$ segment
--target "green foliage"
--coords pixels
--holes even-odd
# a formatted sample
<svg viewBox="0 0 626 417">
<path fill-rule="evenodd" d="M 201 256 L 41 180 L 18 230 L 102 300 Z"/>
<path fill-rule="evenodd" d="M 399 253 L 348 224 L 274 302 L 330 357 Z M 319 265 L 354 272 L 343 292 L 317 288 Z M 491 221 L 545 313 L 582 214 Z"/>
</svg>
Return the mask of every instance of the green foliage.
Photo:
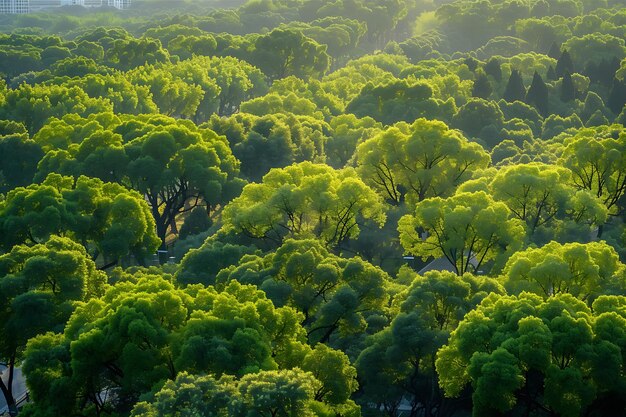
<svg viewBox="0 0 626 417">
<path fill-rule="evenodd" d="M 509 102 L 520 101 L 524 101 L 526 94 L 526 90 L 523 83 L 523 80 L 518 70 L 513 70 L 510 76 L 505 90 L 503 96 L 504 100 Z"/>
<path fill-rule="evenodd" d="M 562 236 L 565 231 L 575 229 L 580 233 L 580 240 L 587 240 L 593 229 L 607 221 L 607 210 L 602 201 L 586 190 L 579 190 L 571 184 L 572 176 L 570 171 L 557 166 L 542 164 L 524 164 L 504 167 L 496 174 L 490 184 L 489 190 L 495 200 L 504 202 L 508 207 L 515 217 L 525 222 L 528 238 L 532 241 L 540 241 L 555 238 L 566 239 L 570 236 Z"/>
<path fill-rule="evenodd" d="M 144 195 L 150 207 L 157 229 L 157 234 L 163 243 L 169 230 L 188 203 L 192 207 L 202 199 L 208 211 L 229 200 L 241 190 L 242 180 L 237 178 L 239 163 L 231 152 L 226 139 L 207 129 L 202 129 L 190 122 L 157 115 L 129 116 L 119 117 L 102 115 L 89 120 L 72 117 L 65 118 L 61 121 L 53 121 L 49 129 L 44 128 L 35 139 L 47 153 L 40 165 L 40 177 L 55 171 L 77 176 L 84 174 L 120 183 Z"/>
<path fill-rule="evenodd" d="M 600 198 L 611 213 L 621 212 L 622 208 L 619 202 L 626 188 L 626 176 L 624 172 L 625 153 L 622 147 L 624 143 L 622 139 L 625 134 L 622 127 L 617 125 L 594 128 L 581 129 L 578 133 L 566 141 L 560 163 L 570 169 L 573 173 L 572 181 L 575 186 L 581 189 L 587 189 Z"/>
<path fill-rule="evenodd" d="M 200 233 L 205 232 L 212 226 L 212 220 L 204 209 L 200 207 L 196 207 L 189 213 L 180 229 L 179 234 L 179 238 L 183 239 L 191 235 L 195 235 Z"/>
<path fill-rule="evenodd" d="M 375 192 L 359 179 L 353 169 L 335 170 L 325 165 L 304 162 L 281 169 L 274 169 L 264 176 L 262 183 L 247 184 L 240 195 L 225 207 L 223 214 L 224 231 L 230 230 L 280 245 L 285 237 L 306 237 L 313 236 L 321 239 L 328 245 L 332 247 L 340 246 L 346 239 L 358 236 L 360 219 L 371 219 L 382 225 L 385 217 L 381 200 Z"/>
<path fill-rule="evenodd" d="M 16 245 L 26 243 L 31 245 L 43 242 L 54 234 L 70 237 L 84 246 L 95 259 L 101 254 L 105 264 L 109 262 L 115 263 L 123 257 L 132 254 L 139 260 L 155 250 L 158 243 L 155 233 L 155 225 L 148 206 L 140 194 L 113 183 L 105 183 L 97 179 L 83 176 L 78 178 L 66 177 L 56 174 L 51 174 L 40 184 L 32 184 L 25 188 L 19 187 L 7 193 L 5 200 L 0 202 L 0 243 L 4 250 L 9 250 Z"/>
<path fill-rule="evenodd" d="M 548 89 L 541 76 L 535 71 L 532 82 L 526 94 L 525 102 L 529 104 L 534 106 L 539 112 L 544 117 L 548 115 Z"/>
<path fill-rule="evenodd" d="M 50 333 L 31 340 L 26 352 L 27 362 L 24 371 L 31 382 L 31 393 L 37 407 L 56 411 L 76 412 L 102 409 L 121 410 L 137 401 L 140 395 L 159 389 L 167 379 L 173 379 L 179 371 L 235 375 L 274 369 L 281 363 L 285 349 L 296 348 L 304 336 L 297 313 L 289 308 L 275 309 L 259 290 L 233 283 L 219 293 L 212 288 L 194 286 L 179 291 L 162 276 L 140 273 L 133 274 L 122 273 L 118 284 L 109 288 L 103 297 L 78 306 L 61 336 L 54 336 Z M 116 390 L 117 396 L 103 398 L 98 394 L 104 389 Z M 66 401 L 57 404 L 56 387 L 62 387 Z"/>
<path fill-rule="evenodd" d="M 398 227 L 401 243 L 406 253 L 414 254 L 426 259 L 432 256 L 436 258 L 443 257 L 449 262 L 457 274 L 481 270 L 485 262 L 492 260 L 502 263 L 502 257 L 507 257 L 520 247 L 523 240 L 524 231 L 520 220 L 515 218 L 505 204 L 494 201 L 485 191 L 470 193 L 462 192 L 448 198 L 435 197 L 424 200 L 417 204 L 414 215 L 409 214 L 401 218 Z M 423 239 L 422 233 L 427 234 Z"/>
<path fill-rule="evenodd" d="M 176 276 L 176 283 L 183 285 L 199 283 L 206 285 L 214 285 L 216 281 L 216 275 L 223 269 L 232 265 L 236 265 L 243 256 L 254 252 L 253 248 L 221 242 L 214 240 L 208 240 L 199 248 L 191 251 L 182 259 L 179 270 Z"/>
<path fill-rule="evenodd" d="M 615 57 L 620 60 L 626 57 L 626 48 L 624 40 L 608 34 L 593 33 L 585 35 L 581 37 L 573 37 L 569 39 L 563 44 L 563 48 L 569 52 L 576 68 L 584 68 L 587 62 L 599 62 L 603 59 L 611 59 Z"/>
<path fill-rule="evenodd" d="M 625 284 L 624 277 L 624 265 L 620 262 L 617 254 L 612 247 L 603 242 L 593 242 L 585 244 L 575 243 L 570 243 L 562 245 L 555 242 L 551 242 L 540 248 L 530 248 L 513 254 L 507 263 L 503 271 L 504 277 L 504 284 L 510 294 L 519 294 L 523 291 L 535 293 L 545 298 L 560 294 L 569 294 L 590 304 L 601 294 L 622 293 Z"/>
<path fill-rule="evenodd" d="M 624 311 L 623 291 L 624 215 L 623 124 L 626 120 L 626 13 L 620 0 L 336 0 L 212 0 L 208 2 L 139 2 L 129 9 L 66 7 L 60 12 L 0 16 L 0 186 L 0 266 L 18 268 L 0 280 L 0 306 L 17 338 L 2 329 L 0 348 L 21 346 L 0 358 L 13 370 L 23 365 L 32 401 L 22 412 L 26 417 L 79 416 L 360 416 L 360 403 L 366 415 L 457 416 L 473 405 L 475 415 L 621 416 L 626 405 L 622 367 Z M 139 268 L 159 244 L 182 263 Z M 447 271 L 417 276 L 407 265 L 417 270 L 432 258 Z M 470 276 L 477 271 L 492 273 L 515 297 L 506 297 L 495 279 Z M 88 257 L 102 270 L 118 263 L 128 269 L 108 270 L 109 288 Z M 22 267 L 8 258 L 33 252 Z M 442 389 L 462 396 L 459 400 L 445 399 Z M 6 395 L 11 414 L 16 407 L 10 392 Z M 22 353 L 31 335 L 26 361 Z"/>
<path fill-rule="evenodd" d="M 624 344 L 620 335 L 625 323 L 622 314 L 602 307 L 624 302 L 621 296 L 599 297 L 592 310 L 569 294 L 554 295 L 545 300 L 533 294 L 525 293 L 518 297 L 490 295 L 476 309 L 467 315 L 452 334 L 448 343 L 438 352 L 436 364 L 439 380 L 447 395 L 458 396 L 463 388 L 470 383 L 473 390 L 473 415 L 501 412 L 523 413 L 535 407 L 541 407 L 555 414 L 573 416 L 591 412 L 602 408 L 596 399 L 621 395 L 624 375 L 613 364 L 619 363 Z M 607 326 L 612 326 L 612 330 L 607 332 Z M 607 367 L 613 371 L 605 373 Z"/>
<path fill-rule="evenodd" d="M 14 90 L 9 90 L 4 94 L 4 99 L 0 104 L 0 118 L 17 121 L 23 123 L 31 135 L 36 133 L 50 117 L 59 118 L 68 113 L 75 113 L 84 116 L 96 113 L 113 111 L 109 100 L 90 98 L 80 87 L 46 86 L 39 85 L 35 86 L 24 84 Z"/>
<path fill-rule="evenodd" d="M 353 113 L 358 117 L 364 117 L 368 116 L 387 125 L 400 121 L 411 122 L 418 118 L 439 119 L 445 121 L 449 121 L 456 110 L 455 102 L 451 99 L 443 100 L 433 97 L 433 90 L 430 84 L 422 81 L 413 82 L 409 80 L 401 80 L 395 79 L 382 84 L 375 85 L 371 83 L 366 84 L 359 94 L 346 106 L 346 111 Z"/>
<path fill-rule="evenodd" d="M 362 379 L 363 389 L 368 400 L 380 403 L 387 412 L 393 412 L 403 398 L 409 402 L 413 413 L 422 409 L 428 413 L 449 405 L 438 385 L 434 365 L 435 355 L 438 349 L 446 343 L 450 332 L 456 327 L 465 314 L 472 310 L 489 292 L 503 293 L 503 289 L 492 279 L 475 277 L 469 274 L 458 276 L 451 272 L 429 271 L 422 277 L 405 268 L 399 273 L 405 278 L 413 281 L 394 298 L 395 317 L 389 326 L 368 338 L 368 345 L 360 354 L 356 362 L 357 369 Z"/>
<path fill-rule="evenodd" d="M 295 162 L 324 160 L 324 144 L 328 136 L 329 126 L 316 118 L 289 113 L 285 114 L 272 114 L 265 109 L 259 114 L 270 114 L 260 117 L 251 114 L 241 113 L 232 116 L 228 119 L 213 117 L 210 122 L 210 126 L 215 132 L 226 136 L 233 150 L 234 156 L 241 161 L 241 174 L 251 181 L 259 182 L 271 168 L 282 168 Z M 250 107 L 261 104 L 259 108 L 263 108 L 265 99 L 260 99 L 247 102 L 243 104 L 244 110 L 251 110 Z M 299 99 L 293 94 L 285 98 L 284 104 L 291 99 Z M 298 108 L 291 106 L 286 106 L 297 113 Z M 272 97 L 269 95 L 264 98 Z"/>
<path fill-rule="evenodd" d="M 2 131 L 0 135 L 0 192 L 6 192 L 16 187 L 30 185 L 37 170 L 38 161 L 44 156 L 40 145 L 28 138 L 23 125 L 19 123 L 8 121 L 0 121 Z"/>
<path fill-rule="evenodd" d="M 470 142 L 457 131 L 449 129 L 443 122 L 419 118 L 411 125 L 401 123 L 384 131 L 359 145 L 357 149 L 358 172 L 372 188 L 391 204 L 398 205 L 406 200 L 412 205 L 428 197 L 445 196 L 451 194 L 458 185 L 469 178 L 473 170 L 486 167 L 489 162 L 489 156 L 478 144 Z"/>
<path fill-rule="evenodd" d="M 498 132 L 503 126 L 504 120 L 504 116 L 497 103 L 493 101 L 488 101 L 481 98 L 473 98 L 463 105 L 454 116 L 452 120 L 452 126 L 460 129 L 470 136 L 482 138 L 491 146 L 495 145 L 499 142 L 498 138 L 492 138 L 489 132 L 493 131 Z"/>
<path fill-rule="evenodd" d="M 106 276 L 98 270 L 82 246 L 67 238 L 53 236 L 46 242 L 32 246 L 18 245 L 0 256 L 0 359 L 8 369 L 7 374 L 11 380 L 18 365 L 22 362 L 27 341 L 31 338 L 49 332 L 61 332 L 74 308 L 74 303 L 102 295 L 106 286 Z M 12 407 L 15 403 L 11 385 L 0 381 L 6 403 Z"/>
<path fill-rule="evenodd" d="M 253 284 L 261 288 L 276 305 L 290 305 L 304 314 L 303 326 L 305 326 L 310 341 L 337 344 L 369 330 L 367 320 L 368 316 L 381 313 L 387 300 L 386 290 L 389 283 L 389 278 L 386 273 L 357 257 L 347 260 L 331 254 L 319 241 L 311 239 L 301 240 L 288 239 L 276 251 L 262 258 L 257 256 L 244 256 L 237 265 L 221 271 L 217 277 L 218 282 L 227 283 L 234 280 L 247 284 Z"/>
<path fill-rule="evenodd" d="M 326 51 L 326 47 L 297 31 L 289 29 L 275 29 L 269 33 L 261 36 L 256 39 L 252 56 L 252 63 L 259 67 L 272 81 L 292 75 L 305 79 L 320 77 L 329 69 L 330 59 Z"/>
</svg>

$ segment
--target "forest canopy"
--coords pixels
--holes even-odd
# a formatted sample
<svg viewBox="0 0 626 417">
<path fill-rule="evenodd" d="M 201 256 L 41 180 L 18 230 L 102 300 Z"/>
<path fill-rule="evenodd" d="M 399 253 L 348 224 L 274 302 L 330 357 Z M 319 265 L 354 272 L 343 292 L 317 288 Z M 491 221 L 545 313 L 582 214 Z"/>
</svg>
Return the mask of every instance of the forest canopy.
<svg viewBox="0 0 626 417">
<path fill-rule="evenodd" d="M 0 415 L 34 417 L 228 417 L 469 417 L 623 417 L 626 411 L 626 7 L 622 0 L 205 0 L 109 2 L 110 6 L 84 7 L 82 3 L 38 9 L 32 0 L 28 13 L 0 13 Z"/>
</svg>

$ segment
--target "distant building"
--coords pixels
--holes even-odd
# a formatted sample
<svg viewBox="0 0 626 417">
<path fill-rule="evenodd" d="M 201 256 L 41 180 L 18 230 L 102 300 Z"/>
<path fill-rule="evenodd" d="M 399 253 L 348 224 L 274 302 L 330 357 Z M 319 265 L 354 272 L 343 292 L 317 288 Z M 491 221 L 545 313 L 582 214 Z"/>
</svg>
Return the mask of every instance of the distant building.
<svg viewBox="0 0 626 417">
<path fill-rule="evenodd" d="M 0 14 L 20 14 L 39 11 L 64 6 L 66 6 L 100 7 L 105 5 L 122 10 L 128 9 L 131 4 L 131 0 L 0 0 Z"/>
<path fill-rule="evenodd" d="M 30 9 L 29 8 L 29 0 L 0 0 L 0 14 L 21 14 L 28 13 Z"/>
<path fill-rule="evenodd" d="M 29 0 L 29 12 L 36 12 L 44 10 L 44 9 L 60 7 L 62 5 L 60 0 Z"/>
<path fill-rule="evenodd" d="M 131 0 L 106 0 L 108 1 L 108 5 L 116 8 L 122 10 L 130 8 Z"/>
</svg>

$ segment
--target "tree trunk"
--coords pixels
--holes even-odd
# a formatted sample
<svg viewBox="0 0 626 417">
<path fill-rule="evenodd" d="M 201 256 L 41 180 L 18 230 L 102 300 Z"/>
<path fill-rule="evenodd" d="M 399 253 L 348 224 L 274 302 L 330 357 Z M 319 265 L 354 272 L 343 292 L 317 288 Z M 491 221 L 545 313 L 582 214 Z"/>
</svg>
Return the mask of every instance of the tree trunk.
<svg viewBox="0 0 626 417">
<path fill-rule="evenodd" d="M 3 378 L 0 378 L 0 388 L 7 404 L 10 416 L 18 416 L 18 411 L 16 402 L 12 392 L 12 381 L 13 365 L 9 363 L 8 371 L 10 376 L 9 379 L 9 385 L 5 384 Z"/>
</svg>

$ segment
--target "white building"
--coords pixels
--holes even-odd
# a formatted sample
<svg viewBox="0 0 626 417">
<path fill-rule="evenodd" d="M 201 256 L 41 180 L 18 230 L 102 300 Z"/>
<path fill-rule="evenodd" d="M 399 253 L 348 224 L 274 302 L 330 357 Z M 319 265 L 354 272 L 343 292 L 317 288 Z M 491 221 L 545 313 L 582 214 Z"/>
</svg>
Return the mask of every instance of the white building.
<svg viewBox="0 0 626 417">
<path fill-rule="evenodd" d="M 122 10 L 130 8 L 131 0 L 106 0 L 108 1 L 108 5 L 116 8 Z"/>
<path fill-rule="evenodd" d="M 105 5 L 122 10 L 130 8 L 131 0 L 0 0 L 0 14 L 17 14 L 41 11 L 46 9 L 55 8 L 63 6 L 70 6 L 77 5 L 85 7 L 100 7 Z"/>
<path fill-rule="evenodd" d="M 29 0 L 0 0 L 0 14 L 21 14 L 29 12 Z"/>
</svg>

